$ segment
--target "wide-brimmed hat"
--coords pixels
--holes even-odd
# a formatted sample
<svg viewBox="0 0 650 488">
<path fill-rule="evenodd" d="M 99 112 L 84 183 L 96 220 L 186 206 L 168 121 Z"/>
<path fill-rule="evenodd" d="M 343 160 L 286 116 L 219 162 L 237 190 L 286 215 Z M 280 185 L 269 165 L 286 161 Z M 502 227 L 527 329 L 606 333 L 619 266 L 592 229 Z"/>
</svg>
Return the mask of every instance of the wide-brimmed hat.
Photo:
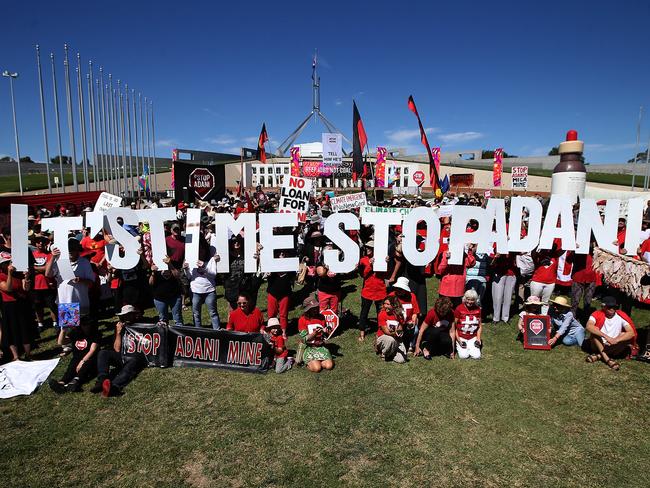
<svg viewBox="0 0 650 488">
<path fill-rule="evenodd" d="M 266 329 L 269 330 L 275 328 L 282 327 L 278 318 L 272 317 L 273 318 L 269 318 L 267 322 Z"/>
<path fill-rule="evenodd" d="M 541 305 L 543 304 L 539 297 L 537 296 L 532 295 L 528 297 L 524 304 L 525 306 L 530 305 Z"/>
<path fill-rule="evenodd" d="M 137 313 L 137 309 L 132 305 L 123 305 L 121 309 L 116 315 L 119 317 L 121 317 L 128 314 Z"/>
<path fill-rule="evenodd" d="M 571 302 L 568 297 L 564 296 L 557 296 L 557 297 L 549 301 L 552 303 L 558 306 L 559 306 L 567 308 L 571 308 Z"/>
<path fill-rule="evenodd" d="M 393 288 L 397 288 L 401 289 L 410 293 L 411 291 L 408 278 L 404 277 L 399 277 L 393 286 Z"/>
<path fill-rule="evenodd" d="M 305 299 L 302 304 L 303 311 L 306 312 L 314 308 L 320 308 L 320 305 L 318 301 L 314 297 L 310 296 Z"/>
</svg>

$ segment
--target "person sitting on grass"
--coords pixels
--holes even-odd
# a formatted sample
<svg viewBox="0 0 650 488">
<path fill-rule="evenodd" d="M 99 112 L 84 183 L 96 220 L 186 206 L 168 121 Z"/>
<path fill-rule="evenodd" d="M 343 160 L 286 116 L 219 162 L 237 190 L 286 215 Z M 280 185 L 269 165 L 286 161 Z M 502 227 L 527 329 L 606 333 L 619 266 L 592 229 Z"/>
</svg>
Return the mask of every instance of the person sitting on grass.
<svg viewBox="0 0 650 488">
<path fill-rule="evenodd" d="M 123 336 L 125 331 L 125 327 L 135 322 L 138 316 L 138 311 L 133 305 L 124 305 L 121 310 L 117 315 L 118 321 L 115 327 L 115 336 L 112 350 L 103 350 L 99 352 L 97 361 L 98 365 L 98 376 L 95 385 L 89 390 L 93 393 L 97 393 L 101 392 L 102 397 L 118 396 L 122 394 L 123 390 L 137 375 L 146 365 L 146 358 L 142 353 L 128 358 L 122 356 L 121 352 Z M 110 371 L 111 365 L 115 368 L 112 375 Z"/>
<path fill-rule="evenodd" d="M 81 319 L 79 327 L 73 328 L 69 334 L 72 347 L 72 358 L 61 380 L 57 381 L 53 379 L 49 380 L 49 385 L 54 392 L 61 394 L 68 392 L 80 392 L 82 384 L 86 382 L 96 375 L 97 371 L 97 357 L 96 353 L 99 348 L 101 337 L 96 324 L 87 317 Z"/>
<path fill-rule="evenodd" d="M 325 322 L 324 318 L 320 312 L 320 303 L 312 295 L 303 301 L 303 313 L 298 322 L 298 330 L 303 342 L 306 346 L 301 358 L 311 372 L 319 373 L 322 369 L 330 370 L 335 366 L 330 352 L 325 346 Z"/>
<path fill-rule="evenodd" d="M 286 340 L 284 336 L 279 318 L 271 317 L 268 320 L 265 330 L 268 335 L 274 352 L 275 360 L 275 372 L 279 374 L 287 371 L 291 369 L 293 364 L 294 359 L 288 356 L 288 350 L 286 346 Z"/>
<path fill-rule="evenodd" d="M 586 329 L 590 334 L 589 342 L 594 352 L 586 357 L 586 362 L 593 363 L 601 360 L 614 371 L 619 371 L 620 365 L 611 357 L 624 357 L 631 352 L 632 345 L 636 338 L 636 331 L 633 323 L 629 316 L 618 309 L 619 305 L 614 297 L 608 296 L 603 298 L 601 310 L 594 312 L 587 322 Z"/>
<path fill-rule="evenodd" d="M 548 344 L 553 347 L 560 338 L 563 344 L 567 346 L 577 345 L 581 348 L 585 337 L 585 329 L 574 316 L 571 310 L 572 308 L 571 303 L 567 297 L 563 296 L 559 296 L 551 301 L 550 315 L 553 328 L 556 330 L 554 336 L 549 339 Z"/>
<path fill-rule="evenodd" d="M 481 337 L 482 332 L 481 309 L 478 303 L 478 294 L 475 290 L 471 289 L 465 292 L 462 299 L 462 303 L 456 307 L 454 313 L 455 319 L 453 324 L 451 333 L 456 341 L 456 351 L 460 359 L 480 359 L 482 346 Z"/>
<path fill-rule="evenodd" d="M 453 305 L 451 301 L 448 297 L 440 296 L 436 301 L 433 308 L 427 314 L 420 328 L 416 344 L 415 353 L 416 356 L 422 354 L 425 360 L 430 360 L 432 355 L 443 355 L 454 358 L 453 337 L 451 334 L 451 326 L 454 320 Z"/>
<path fill-rule="evenodd" d="M 517 341 L 523 341 L 524 331 L 524 318 L 528 315 L 541 315 L 542 305 L 541 299 L 537 296 L 531 294 L 526 300 L 524 304 L 524 310 L 519 313 L 519 318 L 517 326 L 518 330 Z"/>
<path fill-rule="evenodd" d="M 264 324 L 264 318 L 259 308 L 253 306 L 251 298 L 248 294 L 243 292 L 238 295 L 236 304 L 237 308 L 230 313 L 227 326 L 227 330 L 232 330 L 236 332 L 255 333 L 262 332 Z"/>
<path fill-rule="evenodd" d="M 375 351 L 384 361 L 392 361 L 396 363 L 405 363 L 407 360 L 407 352 L 403 340 L 404 313 L 400 302 L 396 295 L 389 296 L 384 299 L 382 309 L 379 314 L 378 319 L 378 327 L 377 336 L 375 342 Z"/>
</svg>

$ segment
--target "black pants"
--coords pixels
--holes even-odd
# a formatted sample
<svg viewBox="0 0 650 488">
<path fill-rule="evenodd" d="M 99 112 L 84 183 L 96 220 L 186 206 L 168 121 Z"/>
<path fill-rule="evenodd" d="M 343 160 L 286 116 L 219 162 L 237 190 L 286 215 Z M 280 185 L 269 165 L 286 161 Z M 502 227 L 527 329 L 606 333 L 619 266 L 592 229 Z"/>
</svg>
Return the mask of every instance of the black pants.
<svg viewBox="0 0 650 488">
<path fill-rule="evenodd" d="M 420 347 L 422 349 L 427 349 L 431 355 L 449 355 L 452 351 L 452 342 L 449 334 L 449 330 L 441 327 L 434 327 L 430 326 L 424 331 Z"/>
<path fill-rule="evenodd" d="M 109 378 L 110 367 L 114 366 L 116 370 L 116 374 L 112 381 L 114 386 L 121 389 L 128 385 L 146 365 L 146 361 L 144 357 L 138 356 L 130 358 L 126 361 L 122 360 L 121 353 L 110 350 L 101 350 L 98 356 L 98 374 L 97 381 L 100 382 Z"/>
<path fill-rule="evenodd" d="M 418 305 L 420 309 L 420 313 L 426 315 L 428 309 L 427 298 L 427 294 L 426 281 L 420 282 L 412 280 L 409 280 L 409 286 L 411 290 L 415 295 L 417 299 Z"/>
<path fill-rule="evenodd" d="M 97 369 L 96 357 L 92 357 L 90 361 L 84 363 L 79 372 L 76 371 L 77 366 L 83 357 L 83 355 L 78 356 L 73 356 L 69 364 L 67 369 L 62 378 L 61 381 L 66 384 L 76 377 L 78 377 L 81 383 L 83 384 L 96 375 Z"/>
<path fill-rule="evenodd" d="M 359 318 L 359 330 L 365 332 L 369 332 L 367 321 L 371 306 L 374 302 L 377 315 L 379 314 L 383 301 L 384 300 L 375 300 L 375 301 L 362 297 L 361 302 L 361 308 Z"/>
</svg>

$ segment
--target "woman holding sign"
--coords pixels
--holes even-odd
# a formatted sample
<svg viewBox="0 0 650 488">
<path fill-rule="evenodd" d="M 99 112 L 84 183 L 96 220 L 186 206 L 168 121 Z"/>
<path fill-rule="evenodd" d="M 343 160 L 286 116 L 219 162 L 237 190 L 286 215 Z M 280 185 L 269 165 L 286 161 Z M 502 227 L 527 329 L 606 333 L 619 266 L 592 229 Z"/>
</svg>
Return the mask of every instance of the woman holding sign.
<svg viewBox="0 0 650 488">
<path fill-rule="evenodd" d="M 306 347 L 304 351 L 302 359 L 310 371 L 317 373 L 324 369 L 329 371 L 334 367 L 334 363 L 331 354 L 324 344 L 326 336 L 325 323 L 324 318 L 320 312 L 319 302 L 314 298 L 310 296 L 303 301 L 303 313 L 298 322 L 298 329 L 302 340 Z"/>
</svg>

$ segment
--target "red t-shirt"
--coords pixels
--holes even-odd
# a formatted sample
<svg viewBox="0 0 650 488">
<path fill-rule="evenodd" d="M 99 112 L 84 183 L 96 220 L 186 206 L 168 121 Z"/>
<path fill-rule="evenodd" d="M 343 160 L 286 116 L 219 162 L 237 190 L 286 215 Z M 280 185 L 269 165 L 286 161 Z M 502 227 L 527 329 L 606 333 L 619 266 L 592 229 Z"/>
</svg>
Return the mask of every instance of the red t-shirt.
<svg viewBox="0 0 650 488">
<path fill-rule="evenodd" d="M 275 353 L 275 357 L 278 358 L 284 358 L 288 357 L 288 349 L 285 348 L 285 340 L 283 336 L 282 335 L 279 335 L 275 336 L 271 336 L 271 341 L 272 343 L 274 348 L 284 348 L 283 352 L 279 354 Z"/>
<path fill-rule="evenodd" d="M 85 255 L 94 252 L 94 254 L 89 260 L 94 263 L 98 263 L 104 258 L 106 241 L 102 238 L 94 239 L 88 236 L 84 237 L 80 241 Z"/>
<path fill-rule="evenodd" d="M 14 276 L 12 281 L 12 285 L 13 291 L 11 292 L 0 291 L 0 293 L 3 302 L 15 302 L 19 298 L 23 298 L 25 295 L 22 284 L 22 279 Z M 0 282 L 6 282 L 9 276 L 5 273 L 0 273 Z"/>
<path fill-rule="evenodd" d="M 425 323 L 430 327 L 434 327 L 441 328 L 446 330 L 450 330 L 454 317 L 453 311 L 447 316 L 440 318 L 433 307 L 431 310 L 429 310 L 424 320 Z"/>
<path fill-rule="evenodd" d="M 184 259 L 185 243 L 182 239 L 178 240 L 171 235 L 166 237 L 166 242 L 167 252 L 169 257 L 171 261 L 177 263 L 181 263 Z"/>
<path fill-rule="evenodd" d="M 227 330 L 233 330 L 238 332 L 255 333 L 260 331 L 264 324 L 264 320 L 261 312 L 256 306 L 251 313 L 247 315 L 239 308 L 238 308 L 231 312 L 229 318 L 227 326 Z"/>
<path fill-rule="evenodd" d="M 411 293 L 410 298 L 405 300 L 399 297 L 398 298 L 402 306 L 404 312 L 405 320 L 409 321 L 414 313 L 419 315 L 420 311 L 417 299 L 415 294 Z M 388 296 L 397 296 L 396 292 L 392 291 Z"/>
<path fill-rule="evenodd" d="M 325 327 L 325 320 L 318 318 L 309 318 L 303 315 L 299 319 L 298 324 L 298 328 L 299 332 L 302 331 L 306 331 L 310 333 L 309 329 L 309 325 L 315 325 L 315 324 Z"/>
<path fill-rule="evenodd" d="M 387 273 L 379 272 L 373 272 L 369 256 L 364 256 L 360 259 L 359 266 L 359 271 L 364 280 L 361 295 L 364 298 L 375 301 L 384 299 L 387 292 L 384 278 Z"/>
<path fill-rule="evenodd" d="M 34 272 L 34 290 L 47 290 L 51 288 L 50 284 L 51 282 L 45 276 L 44 272 Z M 32 254 L 34 258 L 34 266 L 46 266 L 48 261 L 51 260 L 51 254 L 46 252 L 42 252 L 37 250 L 33 250 Z"/>
<path fill-rule="evenodd" d="M 571 253 L 569 257 L 573 264 L 573 273 L 572 278 L 575 283 L 589 283 L 593 282 L 596 283 L 598 279 L 598 275 L 593 269 L 593 256 L 590 254 L 579 254 Z"/>
<path fill-rule="evenodd" d="M 481 311 L 480 307 L 476 307 L 470 310 L 463 302 L 454 310 L 454 316 L 456 320 L 456 332 L 459 337 L 468 340 L 476 337 L 479 328 L 481 323 Z"/>
<path fill-rule="evenodd" d="M 378 326 L 377 337 L 381 337 L 384 333 L 381 327 L 384 326 L 388 327 L 389 329 L 394 328 L 400 325 L 402 321 L 393 312 L 389 313 L 382 309 L 378 316 Z"/>
<path fill-rule="evenodd" d="M 538 265 L 535 270 L 531 279 L 531 280 L 539 283 L 548 284 L 555 284 L 557 275 L 558 262 L 557 258 L 547 258 L 550 260 L 550 264 L 546 265 Z"/>
</svg>

